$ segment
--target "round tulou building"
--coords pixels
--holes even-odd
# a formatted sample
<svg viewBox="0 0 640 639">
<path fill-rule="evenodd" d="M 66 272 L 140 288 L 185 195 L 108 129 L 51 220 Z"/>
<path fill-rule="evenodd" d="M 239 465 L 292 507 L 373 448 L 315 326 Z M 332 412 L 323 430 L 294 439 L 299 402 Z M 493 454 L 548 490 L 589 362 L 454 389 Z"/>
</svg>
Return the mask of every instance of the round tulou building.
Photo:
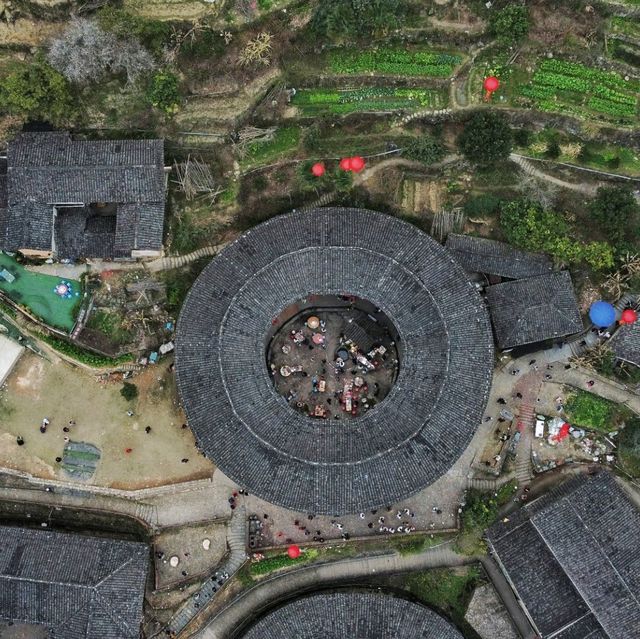
<svg viewBox="0 0 640 639">
<path fill-rule="evenodd" d="M 401 637 L 405 639 L 463 639 L 458 630 L 442 617 L 424 606 L 386 593 L 368 591 L 339 591 L 309 595 L 289 602 L 262 617 L 242 635 L 243 639 L 364 639 Z"/>
<path fill-rule="evenodd" d="M 249 491 L 270 502 L 303 512 L 338 515 L 394 503 L 430 485 L 449 469 L 466 448 L 483 414 L 491 382 L 494 355 L 491 328 L 485 305 L 463 271 L 440 244 L 411 225 L 392 217 L 363 209 L 325 208 L 276 217 L 249 231 L 223 250 L 203 271 L 189 293 L 178 322 L 176 364 L 178 386 L 189 423 L 202 449 L 225 474 Z"/>
</svg>

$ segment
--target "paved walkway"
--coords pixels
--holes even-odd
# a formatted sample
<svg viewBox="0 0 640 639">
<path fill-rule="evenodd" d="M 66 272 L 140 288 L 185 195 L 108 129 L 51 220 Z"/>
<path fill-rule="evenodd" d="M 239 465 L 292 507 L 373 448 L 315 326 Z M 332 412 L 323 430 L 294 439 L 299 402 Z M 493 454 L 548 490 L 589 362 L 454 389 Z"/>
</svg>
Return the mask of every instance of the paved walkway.
<svg viewBox="0 0 640 639">
<path fill-rule="evenodd" d="M 211 620 L 205 629 L 196 635 L 197 639 L 226 639 L 242 625 L 253 618 L 258 612 L 282 599 L 337 582 L 359 578 L 441 567 L 458 566 L 474 562 L 475 558 L 460 555 L 451 550 L 449 542 L 418 554 L 403 556 L 396 554 L 362 557 L 305 567 L 269 578 L 241 594 Z"/>
<path fill-rule="evenodd" d="M 341 582 L 382 575 L 394 575 L 404 572 L 459 566 L 476 562 L 480 558 L 461 555 L 451 550 L 451 541 L 417 554 L 401 556 L 397 553 L 364 557 L 305 567 L 269 578 L 241 594 L 216 615 L 200 633 L 194 636 L 198 639 L 227 639 L 242 625 L 254 618 L 266 608 L 283 599 L 309 591 Z M 495 564 L 489 558 L 481 558 L 480 562 L 488 567 L 488 573 L 520 632 L 525 639 L 533 639 L 534 635 L 508 584 Z"/>
<path fill-rule="evenodd" d="M 234 513 L 230 524 L 227 529 L 227 541 L 230 552 L 226 559 L 210 578 L 205 581 L 199 590 L 190 596 L 182 605 L 170 621 L 167 628 L 171 633 L 179 634 L 198 615 L 203 612 L 204 606 L 213 600 L 217 592 L 221 592 L 221 587 L 226 582 L 240 569 L 247 559 L 246 551 L 247 525 L 247 515 L 245 507 L 240 507 Z"/>
</svg>

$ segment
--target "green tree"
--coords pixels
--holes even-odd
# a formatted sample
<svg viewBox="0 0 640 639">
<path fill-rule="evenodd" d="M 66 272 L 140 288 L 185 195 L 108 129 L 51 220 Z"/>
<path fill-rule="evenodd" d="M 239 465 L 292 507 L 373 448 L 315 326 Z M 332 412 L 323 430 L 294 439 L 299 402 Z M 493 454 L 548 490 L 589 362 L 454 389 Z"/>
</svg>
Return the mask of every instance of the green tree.
<svg viewBox="0 0 640 639">
<path fill-rule="evenodd" d="M 414 139 L 407 145 L 403 153 L 404 156 L 410 159 L 418 161 L 428 165 L 438 162 L 444 157 L 445 150 L 441 142 L 429 135 L 425 135 Z"/>
<path fill-rule="evenodd" d="M 639 233 L 638 214 L 640 210 L 631 189 L 626 186 L 599 187 L 596 197 L 592 202 L 589 208 L 591 216 L 599 225 L 609 240 L 616 246 L 626 242 L 634 242 L 637 238 Z"/>
<path fill-rule="evenodd" d="M 161 54 L 164 46 L 168 44 L 171 37 L 172 31 L 170 24 L 159 20 L 148 19 L 134 14 L 122 9 L 110 5 L 100 8 L 97 14 L 98 23 L 103 30 L 111 32 L 121 38 L 135 38 L 157 55 Z"/>
<path fill-rule="evenodd" d="M 490 20 L 490 32 L 501 41 L 507 43 L 517 42 L 526 36 L 529 30 L 529 13 L 527 7 L 520 5 L 510 4 L 493 14 Z"/>
<path fill-rule="evenodd" d="M 175 113 L 179 107 L 181 98 L 179 90 L 178 77 L 172 72 L 165 70 L 161 70 L 152 77 L 147 92 L 147 98 L 152 105 L 170 115 Z"/>
<path fill-rule="evenodd" d="M 53 124 L 63 124 L 73 119 L 75 111 L 69 85 L 65 78 L 42 59 L 39 57 L 31 63 L 22 63 L 15 65 L 5 77 L 0 80 L 0 105 L 11 114 L 33 119 L 40 119 L 49 121 Z"/>
<path fill-rule="evenodd" d="M 609 244 L 605 242 L 590 242 L 582 246 L 582 259 L 594 269 L 602 271 L 612 269 L 615 262 L 615 257 L 613 247 Z"/>
<path fill-rule="evenodd" d="M 511 151 L 513 142 L 512 133 L 506 118 L 501 114 L 491 111 L 482 111 L 473 115 L 467 122 L 464 129 L 457 139 L 457 145 L 462 154 L 470 160 L 478 164 L 492 164 L 498 161 L 506 159 Z"/>
<path fill-rule="evenodd" d="M 527 200 L 516 200 L 502 204 L 500 212 L 500 225 L 508 241 L 518 247 L 534 251 L 546 250 L 559 238 L 565 236 L 568 230 L 566 222 L 560 214 L 550 210 L 544 210 L 538 205 Z"/>
<path fill-rule="evenodd" d="M 311 30 L 318 36 L 339 39 L 354 37 L 362 37 L 385 34 L 394 29 L 399 27 L 406 10 L 404 0 L 323 0 L 319 5 L 311 23 Z"/>
<path fill-rule="evenodd" d="M 135 400 L 138 396 L 138 389 L 136 385 L 128 382 L 123 382 L 123 386 L 120 393 L 125 400 L 130 401 Z"/>
</svg>

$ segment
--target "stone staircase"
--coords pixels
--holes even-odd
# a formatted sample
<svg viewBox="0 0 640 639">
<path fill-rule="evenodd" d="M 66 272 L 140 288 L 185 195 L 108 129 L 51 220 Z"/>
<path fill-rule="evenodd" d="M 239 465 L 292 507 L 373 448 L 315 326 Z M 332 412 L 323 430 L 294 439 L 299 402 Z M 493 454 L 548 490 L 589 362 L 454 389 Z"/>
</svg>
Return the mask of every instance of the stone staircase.
<svg viewBox="0 0 640 639">
<path fill-rule="evenodd" d="M 227 243 L 217 245 L 204 247 L 187 254 L 179 256 L 164 257 L 159 259 L 144 263 L 145 268 L 151 272 L 154 272 L 179 268 L 204 257 L 217 255 L 227 244 Z"/>
<path fill-rule="evenodd" d="M 171 619 L 166 629 L 171 636 L 178 636 L 220 591 L 224 585 L 246 561 L 247 518 L 245 506 L 241 506 L 234 512 L 227 530 L 227 543 L 230 551 L 222 564 L 203 584 L 200 589 L 187 599 Z"/>
<path fill-rule="evenodd" d="M 134 516 L 150 524 L 152 528 L 156 527 L 158 523 L 158 519 L 157 506 L 140 502 L 136 502 L 135 505 Z"/>
<path fill-rule="evenodd" d="M 522 402 L 517 420 L 518 430 L 521 434 L 521 438 L 517 448 L 517 453 L 515 467 L 515 476 L 519 486 L 529 484 L 533 475 L 532 470 L 531 452 L 532 450 L 531 439 L 536 412 L 532 404 Z"/>
</svg>

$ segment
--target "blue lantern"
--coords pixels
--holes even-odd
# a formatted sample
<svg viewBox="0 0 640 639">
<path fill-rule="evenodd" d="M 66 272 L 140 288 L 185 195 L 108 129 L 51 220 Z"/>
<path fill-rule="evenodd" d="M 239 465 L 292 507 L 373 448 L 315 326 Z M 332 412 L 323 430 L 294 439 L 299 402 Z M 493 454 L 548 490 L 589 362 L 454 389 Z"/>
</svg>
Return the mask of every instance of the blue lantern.
<svg viewBox="0 0 640 639">
<path fill-rule="evenodd" d="M 594 325 L 601 328 L 607 327 L 614 323 L 616 318 L 616 311 L 612 304 L 604 301 L 596 301 L 591 306 L 589 312 L 589 316 Z"/>
</svg>

